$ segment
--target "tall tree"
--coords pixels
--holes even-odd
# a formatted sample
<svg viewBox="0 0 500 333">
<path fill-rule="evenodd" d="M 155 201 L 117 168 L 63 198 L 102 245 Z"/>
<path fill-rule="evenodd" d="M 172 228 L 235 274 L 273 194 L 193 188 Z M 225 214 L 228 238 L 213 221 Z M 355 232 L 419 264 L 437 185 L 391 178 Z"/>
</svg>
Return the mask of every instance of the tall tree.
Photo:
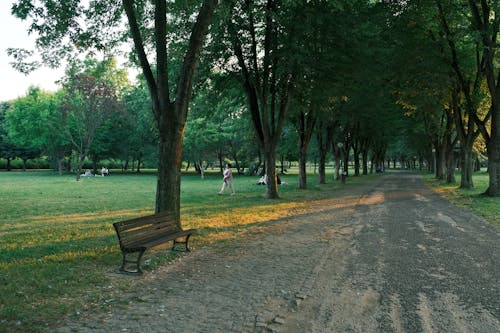
<svg viewBox="0 0 500 333">
<path fill-rule="evenodd" d="M 122 2 L 99 0 L 89 2 L 79 1 L 65 1 L 61 2 L 45 1 L 35 4 L 27 0 L 19 0 L 13 7 L 13 13 L 23 19 L 30 17 L 33 21 L 29 30 L 39 32 L 38 45 L 44 51 L 45 61 L 57 66 L 61 55 L 66 56 L 77 48 L 82 49 L 106 50 L 122 41 L 123 36 L 115 31 L 123 24 L 122 13 L 125 12 L 128 24 L 128 36 L 131 36 L 135 47 L 135 53 L 146 80 L 152 103 L 152 108 L 159 135 L 159 158 L 156 203 L 156 212 L 170 211 L 180 226 L 180 174 L 182 141 L 197 62 L 212 16 L 219 0 L 204 0 L 201 5 L 194 10 L 191 6 L 184 11 L 187 15 L 179 19 L 184 25 L 184 30 L 168 35 L 168 27 L 176 20 L 168 21 L 168 10 L 185 10 L 181 6 L 192 5 L 186 2 L 148 1 L 122 0 Z M 168 52 L 168 45 L 182 44 L 185 50 L 174 78 L 169 75 L 169 65 L 173 64 Z M 147 54 L 150 49 L 154 50 L 154 57 Z"/>
<path fill-rule="evenodd" d="M 500 72 L 498 64 L 498 38 L 500 22 L 500 2 L 497 0 L 488 0 L 478 1 L 468 0 L 471 13 L 470 17 L 473 30 L 479 34 L 478 38 L 482 47 L 480 52 L 481 56 L 482 69 L 486 78 L 486 82 L 490 97 L 490 108 L 485 117 L 479 117 L 476 113 L 473 116 L 486 142 L 488 158 L 489 186 L 485 193 L 491 196 L 500 196 Z M 486 128 L 490 123 L 490 131 Z"/>
<path fill-rule="evenodd" d="M 83 72 L 78 66 L 74 66 L 69 69 L 64 86 L 64 95 L 61 107 L 62 121 L 64 131 L 76 154 L 76 181 L 80 180 L 80 176 L 84 160 L 88 155 L 98 132 L 106 123 L 114 118 L 116 114 L 122 111 L 123 107 L 118 94 L 117 87 L 107 78 L 116 76 L 112 75 L 108 77 L 109 72 L 116 72 L 113 64 L 109 63 L 105 64 L 87 59 Z M 105 71 L 101 67 L 106 67 Z"/>
<path fill-rule="evenodd" d="M 6 167 L 7 171 L 11 171 L 11 160 L 17 156 L 17 148 L 9 139 L 5 123 L 5 115 L 11 104 L 8 102 L 2 102 L 0 105 L 0 157 L 6 159 L 7 163 Z"/>
<path fill-rule="evenodd" d="M 230 2 L 230 15 L 227 20 L 223 21 L 227 28 L 227 34 L 233 53 L 237 60 L 237 69 L 241 76 L 241 80 L 247 96 L 248 106 L 259 145 L 264 155 L 268 180 L 266 198 L 279 198 L 276 175 L 276 149 L 285 121 L 285 116 L 288 110 L 289 102 L 295 69 L 292 47 L 294 43 L 295 21 L 297 13 L 288 1 L 264 0 L 250 0 L 235 3 Z"/>
<path fill-rule="evenodd" d="M 6 115 L 6 127 L 12 142 L 16 143 L 20 147 L 30 150 L 38 150 L 51 157 L 56 161 L 58 171 L 62 174 L 62 161 L 69 151 L 68 147 L 68 143 L 61 127 L 61 115 L 59 111 L 61 103 L 60 93 L 56 94 L 43 91 L 39 88 L 34 87 L 30 87 L 26 95 L 13 101 L 11 106 Z"/>
</svg>

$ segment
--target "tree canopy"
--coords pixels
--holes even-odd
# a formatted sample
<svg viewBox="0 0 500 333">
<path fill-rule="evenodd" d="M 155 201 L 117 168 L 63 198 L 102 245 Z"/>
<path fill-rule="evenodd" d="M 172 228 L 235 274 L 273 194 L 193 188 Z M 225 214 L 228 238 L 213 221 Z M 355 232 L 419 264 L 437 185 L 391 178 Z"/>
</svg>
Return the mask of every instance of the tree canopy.
<svg viewBox="0 0 500 333">
<path fill-rule="evenodd" d="M 93 67 L 93 76 L 106 78 L 106 84 L 118 94 L 125 113 L 102 123 L 95 139 L 82 154 L 97 161 L 104 158 L 156 160 L 159 166 L 156 211 L 170 210 L 179 216 L 180 168 L 183 160 L 201 172 L 210 164 L 222 165 L 224 160 L 233 162 L 241 173 L 262 170 L 270 177 L 265 196 L 277 199 L 276 167 L 285 157 L 299 162 L 301 188 L 307 187 L 306 165 L 313 157 L 319 160 L 319 183 L 325 183 L 325 163 L 334 160 L 336 172 L 352 163 L 355 177 L 384 167 L 390 160 L 406 167 L 419 164 L 435 171 L 437 176 L 452 181 L 456 165 L 460 165 L 463 188 L 473 186 L 471 169 L 482 154 L 488 157 L 490 177 L 488 195 L 500 194 L 499 73 L 498 59 L 499 0 L 471 1 L 416 1 L 315 0 L 304 2 L 285 0 L 259 0 L 231 1 L 175 2 L 146 0 L 37 2 L 18 0 L 12 8 L 13 15 L 30 22 L 30 31 L 38 33 L 37 46 L 39 58 L 34 60 L 30 51 L 10 49 L 20 71 L 27 71 L 43 63 L 56 67 L 63 59 L 74 65 L 80 54 L 100 55 L 104 61 L 92 65 L 83 61 L 71 70 L 76 74 L 85 66 Z M 10 106 L 12 115 L 1 121 L 10 134 L 4 141 L 27 148 L 45 149 L 41 141 L 60 140 L 56 146 L 66 155 L 73 138 L 28 138 L 26 128 L 37 131 L 35 122 L 22 113 L 47 113 L 47 100 L 64 105 L 64 98 L 59 95 L 47 96 L 35 89 Z M 134 45 L 128 52 L 131 65 L 143 71 L 133 86 L 125 86 L 123 72 L 106 70 L 107 53 L 119 53 L 119 45 Z M 84 86 L 84 76 L 78 75 L 64 85 L 75 91 Z M 34 93 L 41 105 L 30 107 Z"/>
</svg>

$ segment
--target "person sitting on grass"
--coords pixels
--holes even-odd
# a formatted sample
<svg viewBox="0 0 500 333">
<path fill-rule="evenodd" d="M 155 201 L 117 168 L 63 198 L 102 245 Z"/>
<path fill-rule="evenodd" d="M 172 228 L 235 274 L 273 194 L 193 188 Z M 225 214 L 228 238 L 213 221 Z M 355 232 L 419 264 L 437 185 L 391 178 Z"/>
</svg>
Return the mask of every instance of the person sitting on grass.
<svg viewBox="0 0 500 333">
<path fill-rule="evenodd" d="M 86 169 L 85 173 L 80 175 L 82 176 L 80 177 L 92 177 L 94 176 L 89 169 Z"/>
</svg>

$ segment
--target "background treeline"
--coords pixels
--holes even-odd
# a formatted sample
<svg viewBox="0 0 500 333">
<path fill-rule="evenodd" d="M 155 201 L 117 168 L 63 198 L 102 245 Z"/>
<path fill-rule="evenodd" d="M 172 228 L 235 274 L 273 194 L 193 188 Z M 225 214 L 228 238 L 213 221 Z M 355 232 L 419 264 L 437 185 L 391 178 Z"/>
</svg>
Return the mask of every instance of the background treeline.
<svg viewBox="0 0 500 333">
<path fill-rule="evenodd" d="M 315 0 L 304 2 L 303 1 L 233 1 L 221 3 L 215 12 L 194 81 L 182 146 L 183 168 L 194 168 L 201 173 L 208 168 L 220 168 L 229 160 L 240 173 L 253 174 L 269 172 L 276 166 L 283 172 L 292 160 L 299 168 L 299 188 L 307 187 L 306 163 L 318 163 L 318 183 L 326 182 L 325 165 L 333 165 L 335 179 L 343 171 L 360 175 L 391 167 L 429 169 L 438 177 L 453 183 L 456 170 L 461 169 L 461 187 L 473 187 L 472 172 L 490 162 L 489 171 L 495 173 L 499 138 L 496 134 L 499 108 L 499 62 L 497 38 L 499 23 L 499 1 L 369 1 L 355 0 L 333 1 Z M 33 86 L 25 96 L 0 104 L 0 167 L 9 170 L 15 158 L 15 167 L 52 168 L 60 171 L 73 170 L 78 176 L 83 168 L 99 169 L 103 164 L 112 168 L 140 172 L 141 168 L 157 168 L 159 135 L 147 80 L 142 74 L 130 83 L 125 69 L 119 68 L 115 57 L 88 55 L 85 59 L 71 60 L 58 92 L 47 92 Z M 170 6 L 171 23 L 168 33 L 177 36 L 167 45 L 171 59 L 167 70 L 172 77 L 179 77 L 190 20 L 199 5 L 188 3 Z M 138 66 L 137 55 L 133 53 L 127 66 Z"/>
</svg>

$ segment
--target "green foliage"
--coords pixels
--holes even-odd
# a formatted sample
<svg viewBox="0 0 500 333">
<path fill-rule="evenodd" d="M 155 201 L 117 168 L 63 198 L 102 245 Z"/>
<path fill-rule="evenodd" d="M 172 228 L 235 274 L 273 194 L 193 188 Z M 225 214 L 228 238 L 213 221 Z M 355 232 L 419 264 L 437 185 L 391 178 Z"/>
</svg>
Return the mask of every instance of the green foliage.
<svg viewBox="0 0 500 333">
<path fill-rule="evenodd" d="M 2 102 L 0 105 L 0 157 L 6 158 L 10 160 L 15 157 L 17 153 L 16 151 L 16 147 L 9 139 L 6 127 L 5 121 L 6 113 L 10 107 L 10 103 L 6 102 Z"/>
<path fill-rule="evenodd" d="M 135 85 L 126 90 L 123 97 L 126 111 L 127 111 L 126 123 L 123 125 L 126 130 L 122 133 L 126 136 L 121 140 L 119 152 L 124 160 L 131 158 L 135 160 L 142 161 L 146 159 L 150 161 L 154 161 L 153 165 L 157 165 L 157 151 L 158 133 L 151 110 L 152 106 L 150 96 L 144 80 L 140 77 Z"/>
<path fill-rule="evenodd" d="M 17 145 L 25 149 L 42 151 L 54 157 L 58 152 L 66 150 L 67 142 L 62 130 L 61 125 L 62 119 L 59 110 L 61 106 L 60 95 L 46 92 L 36 87 L 31 87 L 25 96 L 17 99 L 13 102 L 6 115 L 5 124 L 10 140 Z"/>
<path fill-rule="evenodd" d="M 115 59 L 111 58 L 100 61 L 88 57 L 82 62 L 76 62 L 68 69 L 64 82 L 64 95 L 62 105 L 60 109 L 62 116 L 62 127 L 66 136 L 72 147 L 77 152 L 76 167 L 77 178 L 78 180 L 83 161 L 89 154 L 93 156 L 94 161 L 104 157 L 109 157 L 115 155 L 111 153 L 121 139 L 118 135 L 124 132 L 119 130 L 126 122 L 126 115 L 121 98 L 120 92 L 128 82 L 126 72 L 117 68 Z"/>
<path fill-rule="evenodd" d="M 27 20 L 29 24 L 29 32 L 38 35 L 36 45 L 37 55 L 31 50 L 9 48 L 8 53 L 14 57 L 16 61 L 14 65 L 18 70 L 27 73 L 39 67 L 44 64 L 54 68 L 59 67 L 64 59 L 68 59 L 87 51 L 93 52 L 113 49 L 123 41 L 124 33 L 120 28 L 122 21 L 122 10 L 121 2 L 115 1 L 102 1 L 94 0 L 85 2 L 77 0 L 59 1 L 43 1 L 35 3 L 27 0 L 17 0 L 12 7 L 12 14 L 23 20 Z"/>
</svg>

